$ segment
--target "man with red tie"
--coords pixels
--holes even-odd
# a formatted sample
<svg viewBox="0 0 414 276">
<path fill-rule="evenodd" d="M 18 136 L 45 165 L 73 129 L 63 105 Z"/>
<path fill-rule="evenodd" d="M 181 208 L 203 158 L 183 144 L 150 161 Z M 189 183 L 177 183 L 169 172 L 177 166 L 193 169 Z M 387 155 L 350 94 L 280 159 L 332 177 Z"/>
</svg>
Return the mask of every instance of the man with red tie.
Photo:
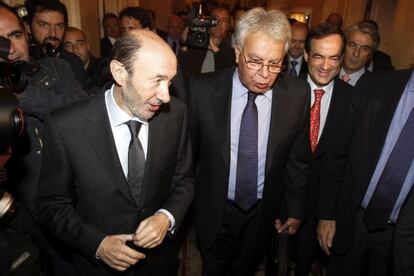
<svg viewBox="0 0 414 276">
<path fill-rule="evenodd" d="M 325 174 L 325 168 L 330 158 L 334 158 L 332 153 L 335 149 L 330 146 L 335 139 L 347 139 L 351 136 L 352 124 L 352 87 L 341 80 L 337 77 L 340 67 L 343 54 L 344 44 L 342 37 L 342 31 L 335 25 L 331 23 L 323 23 L 310 30 L 306 39 L 304 58 L 307 62 L 308 70 L 306 78 L 311 88 L 310 135 L 312 154 L 311 168 L 308 199 L 310 203 L 309 213 L 307 218 L 303 223 L 295 239 L 300 249 L 297 254 L 296 275 L 308 275 L 313 261 L 315 260 L 319 249 L 318 242 L 324 251 L 329 255 L 333 236 L 335 232 L 335 200 L 340 188 L 339 182 L 334 181 L 339 175 Z M 334 157 L 344 162 L 345 156 Z M 340 167 L 336 171 L 342 171 Z"/>
</svg>

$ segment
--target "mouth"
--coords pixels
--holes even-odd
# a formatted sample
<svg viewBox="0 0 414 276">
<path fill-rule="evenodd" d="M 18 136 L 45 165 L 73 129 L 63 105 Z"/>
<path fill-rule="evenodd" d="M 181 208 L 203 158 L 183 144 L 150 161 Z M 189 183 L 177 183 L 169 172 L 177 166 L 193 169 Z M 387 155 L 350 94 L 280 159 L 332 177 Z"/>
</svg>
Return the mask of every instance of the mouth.
<svg viewBox="0 0 414 276">
<path fill-rule="evenodd" d="M 268 85 L 267 83 L 257 83 L 255 84 L 256 88 L 258 88 L 260 90 L 265 90 L 265 89 L 267 90 L 269 86 Z"/>
<path fill-rule="evenodd" d="M 160 107 L 162 105 L 157 104 L 159 105 L 155 104 L 149 104 L 150 109 L 152 112 L 156 112 Z"/>
</svg>

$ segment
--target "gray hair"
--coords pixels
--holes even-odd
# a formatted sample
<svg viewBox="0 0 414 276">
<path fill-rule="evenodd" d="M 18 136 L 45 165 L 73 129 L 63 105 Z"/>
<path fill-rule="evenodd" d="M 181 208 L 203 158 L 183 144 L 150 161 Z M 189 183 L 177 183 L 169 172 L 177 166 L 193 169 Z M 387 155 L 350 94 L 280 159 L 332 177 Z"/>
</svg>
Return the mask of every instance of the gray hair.
<svg viewBox="0 0 414 276">
<path fill-rule="evenodd" d="M 277 42 L 284 43 L 285 45 L 285 51 L 289 50 L 289 45 L 291 41 L 291 28 L 289 23 L 284 13 L 278 10 L 274 10 L 266 11 L 262 8 L 258 7 L 248 11 L 244 14 L 236 25 L 234 37 L 235 37 L 235 47 L 243 48 L 245 39 L 249 34 L 257 32 L 262 32 L 272 38 Z"/>
<path fill-rule="evenodd" d="M 111 56 L 111 60 L 116 60 L 123 64 L 126 70 L 129 74 L 133 74 L 133 66 L 136 60 L 136 54 L 142 46 L 142 42 L 140 36 L 134 35 L 134 32 L 127 32 L 127 33 L 119 37 L 116 41 L 112 50 Z"/>
<path fill-rule="evenodd" d="M 348 27 L 345 33 L 345 41 L 348 41 L 349 35 L 350 33 L 354 31 L 358 31 L 371 37 L 373 41 L 372 53 L 373 53 L 378 49 L 380 42 L 380 36 L 377 28 L 370 22 L 365 21 L 361 21 Z"/>
</svg>

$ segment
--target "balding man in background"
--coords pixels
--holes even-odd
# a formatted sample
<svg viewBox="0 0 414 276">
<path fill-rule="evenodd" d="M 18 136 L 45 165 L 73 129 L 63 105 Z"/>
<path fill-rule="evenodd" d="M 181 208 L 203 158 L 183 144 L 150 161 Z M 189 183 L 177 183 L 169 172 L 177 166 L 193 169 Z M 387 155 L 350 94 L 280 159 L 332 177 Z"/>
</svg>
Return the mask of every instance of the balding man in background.
<svg viewBox="0 0 414 276">
<path fill-rule="evenodd" d="M 298 76 L 301 74 L 307 74 L 307 64 L 303 57 L 306 37 L 308 32 L 308 28 L 306 24 L 301 22 L 294 22 L 291 26 L 292 37 L 290 47 L 288 53 L 285 58 L 285 69 L 288 74 L 292 76 Z"/>
</svg>

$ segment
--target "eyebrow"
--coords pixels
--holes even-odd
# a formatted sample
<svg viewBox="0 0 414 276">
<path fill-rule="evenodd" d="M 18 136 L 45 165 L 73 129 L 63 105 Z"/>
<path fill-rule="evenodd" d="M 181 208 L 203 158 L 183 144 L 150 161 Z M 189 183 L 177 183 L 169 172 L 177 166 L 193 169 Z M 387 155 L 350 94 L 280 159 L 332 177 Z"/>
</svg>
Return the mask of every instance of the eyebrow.
<svg viewBox="0 0 414 276">
<path fill-rule="evenodd" d="M 23 34 L 25 33 L 21 30 L 15 30 L 7 34 L 7 37 L 9 37 L 19 34 Z"/>
<path fill-rule="evenodd" d="M 260 57 L 253 53 L 249 54 L 248 55 L 249 58 L 258 59 L 262 61 L 263 61 L 263 58 Z M 284 58 L 280 59 L 269 60 L 269 62 L 276 63 L 280 63 L 283 59 Z"/>
</svg>

